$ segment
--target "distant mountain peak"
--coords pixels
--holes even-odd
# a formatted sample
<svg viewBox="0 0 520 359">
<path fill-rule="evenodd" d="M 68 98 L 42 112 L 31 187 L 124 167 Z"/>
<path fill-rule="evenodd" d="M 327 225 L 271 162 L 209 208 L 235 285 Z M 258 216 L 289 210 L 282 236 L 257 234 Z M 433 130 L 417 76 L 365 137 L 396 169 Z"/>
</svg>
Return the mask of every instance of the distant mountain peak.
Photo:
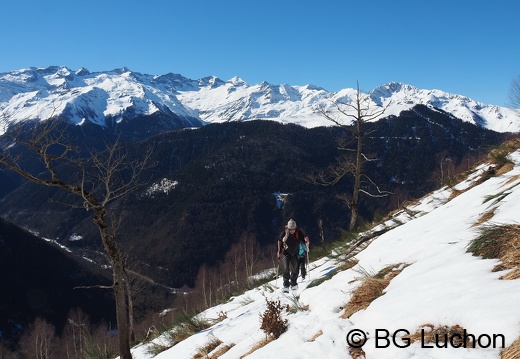
<svg viewBox="0 0 520 359">
<path fill-rule="evenodd" d="M 83 67 L 82 67 L 76 71 L 75 74 L 78 76 L 85 76 L 90 74 L 89 70 Z"/>
<path fill-rule="evenodd" d="M 377 87 L 370 92 L 370 94 L 374 95 L 378 95 L 384 97 L 389 97 L 393 94 L 399 92 L 414 92 L 418 89 L 413 86 L 397 82 L 390 82 L 390 83 L 383 85 Z"/>
<path fill-rule="evenodd" d="M 240 78 L 241 77 L 235 76 L 228 81 L 227 82 L 235 86 L 248 86 L 247 82 Z"/>
<path fill-rule="evenodd" d="M 225 82 L 219 78 L 215 76 L 208 76 L 210 77 L 205 77 L 199 80 L 199 84 L 204 87 L 205 86 L 207 86 L 211 88 L 216 88 L 225 84 Z"/>
</svg>

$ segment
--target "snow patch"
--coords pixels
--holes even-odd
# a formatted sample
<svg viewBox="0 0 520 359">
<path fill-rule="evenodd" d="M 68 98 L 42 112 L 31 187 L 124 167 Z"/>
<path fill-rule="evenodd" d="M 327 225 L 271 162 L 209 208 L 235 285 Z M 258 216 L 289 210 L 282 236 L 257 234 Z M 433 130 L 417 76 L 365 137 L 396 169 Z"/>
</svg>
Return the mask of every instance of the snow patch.
<svg viewBox="0 0 520 359">
<path fill-rule="evenodd" d="M 148 197 L 153 198 L 155 194 L 160 193 L 168 194 L 171 191 L 178 185 L 178 181 L 173 181 L 166 178 L 162 178 L 161 181 L 150 186 L 146 191 L 145 195 Z"/>
<path fill-rule="evenodd" d="M 74 233 L 70 235 L 68 240 L 71 242 L 75 241 L 79 241 L 83 239 L 83 237 L 82 236 L 75 233 Z"/>
</svg>

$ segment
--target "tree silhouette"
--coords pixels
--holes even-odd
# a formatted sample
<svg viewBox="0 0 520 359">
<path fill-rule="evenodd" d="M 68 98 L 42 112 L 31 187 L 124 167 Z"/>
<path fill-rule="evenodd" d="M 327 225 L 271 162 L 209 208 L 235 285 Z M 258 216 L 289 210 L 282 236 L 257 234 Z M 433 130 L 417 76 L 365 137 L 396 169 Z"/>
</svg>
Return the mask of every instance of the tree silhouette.
<svg viewBox="0 0 520 359">
<path fill-rule="evenodd" d="M 370 96 L 360 92 L 358 83 L 355 97 L 353 101 L 348 101 L 340 99 L 333 101 L 332 106 L 321 105 L 317 107 L 317 112 L 326 119 L 354 136 L 355 148 L 350 148 L 349 140 L 347 136 L 340 138 L 337 148 L 345 153 L 338 157 L 335 163 L 320 171 L 310 174 L 308 179 L 312 183 L 330 187 L 350 173 L 354 178 L 352 194 L 339 196 L 346 203 L 351 211 L 349 230 L 353 230 L 356 226 L 359 212 L 359 198 L 361 193 L 374 197 L 382 197 L 391 193 L 382 190 L 363 172 L 363 164 L 373 160 L 363 153 L 363 139 L 369 134 L 365 132 L 365 124 L 381 117 L 386 110 L 389 104 L 381 108 L 373 108 Z M 368 185 L 362 187 L 362 181 Z M 374 188 L 373 192 L 365 188 Z"/>
<path fill-rule="evenodd" d="M 116 220 L 113 212 L 109 207 L 110 203 L 130 193 L 141 186 L 140 175 L 148 165 L 149 152 L 143 154 L 142 159 L 138 160 L 129 159 L 119 143 L 106 144 L 106 151 L 95 151 L 76 147 L 67 136 L 65 123 L 58 120 L 45 120 L 35 125 L 28 132 L 24 126 L 10 126 L 8 116 L 4 115 L 1 119 L 5 131 L 3 139 L 11 142 L 3 146 L 0 153 L 0 163 L 10 170 L 18 174 L 27 180 L 40 185 L 60 188 L 80 199 L 81 203 L 70 203 L 71 206 L 82 207 L 86 210 L 93 212 L 93 221 L 98 229 L 104 249 L 109 259 L 112 269 L 113 282 L 111 287 L 115 297 L 120 355 L 122 359 L 131 359 L 130 347 L 133 336 L 132 302 L 130 284 L 126 268 L 125 257 L 116 239 Z M 20 147 L 24 150 L 20 152 L 13 151 L 14 147 Z M 87 156 L 81 156 L 86 152 Z"/>
</svg>

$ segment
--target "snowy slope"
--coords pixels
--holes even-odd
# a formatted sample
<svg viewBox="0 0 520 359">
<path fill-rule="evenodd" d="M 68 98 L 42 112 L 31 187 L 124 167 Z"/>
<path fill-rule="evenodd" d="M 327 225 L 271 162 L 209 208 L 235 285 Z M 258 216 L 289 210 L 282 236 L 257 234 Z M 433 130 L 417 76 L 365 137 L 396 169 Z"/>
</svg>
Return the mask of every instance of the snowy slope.
<svg viewBox="0 0 520 359">
<path fill-rule="evenodd" d="M 124 68 L 103 72 L 91 73 L 83 68 L 73 71 L 65 67 L 54 66 L 45 68 L 29 68 L 0 74 L 0 114 L 7 114 L 13 122 L 31 119 L 43 119 L 62 114 L 78 125 L 87 120 L 103 126 L 107 117 L 116 122 L 128 118 L 160 112 L 176 114 L 193 126 L 198 126 L 202 123 L 212 123 L 258 119 L 266 119 L 287 123 L 297 123 L 307 127 L 331 125 L 315 112 L 315 107 L 321 104 L 329 104 L 334 100 L 349 102 L 356 94 L 355 89 L 346 89 L 333 93 L 312 85 L 301 86 L 277 85 L 265 83 L 250 85 L 237 77 L 224 81 L 214 76 L 193 80 L 171 73 L 159 76 L 136 73 Z M 520 130 L 520 120 L 513 110 L 477 102 L 460 95 L 449 94 L 439 90 L 421 90 L 409 85 L 397 83 L 392 83 L 376 88 L 369 93 L 374 108 L 390 104 L 384 116 L 395 115 L 418 104 L 424 104 L 450 113 L 459 118 L 499 132 L 516 132 Z"/>
<path fill-rule="evenodd" d="M 520 209 L 520 149 L 509 156 L 516 164 L 511 171 L 474 186 L 490 165 L 483 164 L 463 182 L 452 188 L 442 188 L 410 206 L 373 230 L 379 230 L 385 227 L 392 229 L 374 239 L 354 256 L 359 262 L 353 268 L 341 271 L 317 286 L 306 288 L 310 282 L 300 282 L 299 303 L 310 306 L 308 310 L 286 315 L 289 328 L 280 338 L 253 352 L 246 358 L 350 358 L 346 337 L 354 330 L 361 330 L 368 339 L 363 348 L 367 358 L 500 358 L 500 347 L 510 345 L 520 334 L 520 313 L 518 302 L 520 295 L 520 280 L 499 280 L 504 272 L 491 272 L 499 260 L 478 258 L 466 251 L 468 244 L 478 235 L 476 222 L 484 214 L 494 208 L 494 217 L 483 224 L 518 224 Z M 260 326 L 259 315 L 264 312 L 266 305 L 265 297 L 291 304 L 292 300 L 277 291 L 273 292 L 264 286 L 249 291 L 227 303 L 206 310 L 201 316 L 208 318 L 217 318 L 219 313 L 226 313 L 228 318 L 210 328 L 194 335 L 156 356 L 157 359 L 192 358 L 197 351 L 212 339 L 219 338 L 222 343 L 235 345 L 220 358 L 239 358 L 266 337 Z M 450 345 L 446 348 L 422 347 L 420 341 L 405 346 L 399 339 L 395 345 L 391 336 L 386 341 L 384 333 L 398 333 L 398 337 L 418 331 L 424 323 L 439 326 L 459 325 L 477 338 L 482 338 L 482 348 L 456 348 Z M 376 273 L 390 264 L 408 265 L 390 283 L 383 295 L 374 300 L 366 310 L 361 310 L 346 319 L 341 318 L 343 308 L 359 285 L 362 272 Z M 324 258 L 310 264 L 311 281 L 335 272 L 338 263 L 332 258 Z M 133 349 L 135 359 L 152 359 L 145 344 Z M 451 195 L 454 190 L 463 192 L 450 200 Z M 486 344 L 485 338 L 496 339 L 494 344 Z M 270 286 L 280 285 L 280 281 L 271 281 Z"/>
</svg>

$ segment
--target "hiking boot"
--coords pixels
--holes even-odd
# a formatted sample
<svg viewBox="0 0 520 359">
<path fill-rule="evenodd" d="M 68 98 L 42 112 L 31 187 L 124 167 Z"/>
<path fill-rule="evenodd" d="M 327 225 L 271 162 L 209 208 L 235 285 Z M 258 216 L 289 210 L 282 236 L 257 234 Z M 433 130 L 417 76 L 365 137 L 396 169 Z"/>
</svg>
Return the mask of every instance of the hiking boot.
<svg viewBox="0 0 520 359">
<path fill-rule="evenodd" d="M 293 291 L 298 289 L 298 285 L 295 285 L 291 287 L 291 291 L 292 289 Z"/>
<path fill-rule="evenodd" d="M 284 292 L 282 293 L 289 293 L 289 287 L 284 287 L 282 291 Z"/>
</svg>

